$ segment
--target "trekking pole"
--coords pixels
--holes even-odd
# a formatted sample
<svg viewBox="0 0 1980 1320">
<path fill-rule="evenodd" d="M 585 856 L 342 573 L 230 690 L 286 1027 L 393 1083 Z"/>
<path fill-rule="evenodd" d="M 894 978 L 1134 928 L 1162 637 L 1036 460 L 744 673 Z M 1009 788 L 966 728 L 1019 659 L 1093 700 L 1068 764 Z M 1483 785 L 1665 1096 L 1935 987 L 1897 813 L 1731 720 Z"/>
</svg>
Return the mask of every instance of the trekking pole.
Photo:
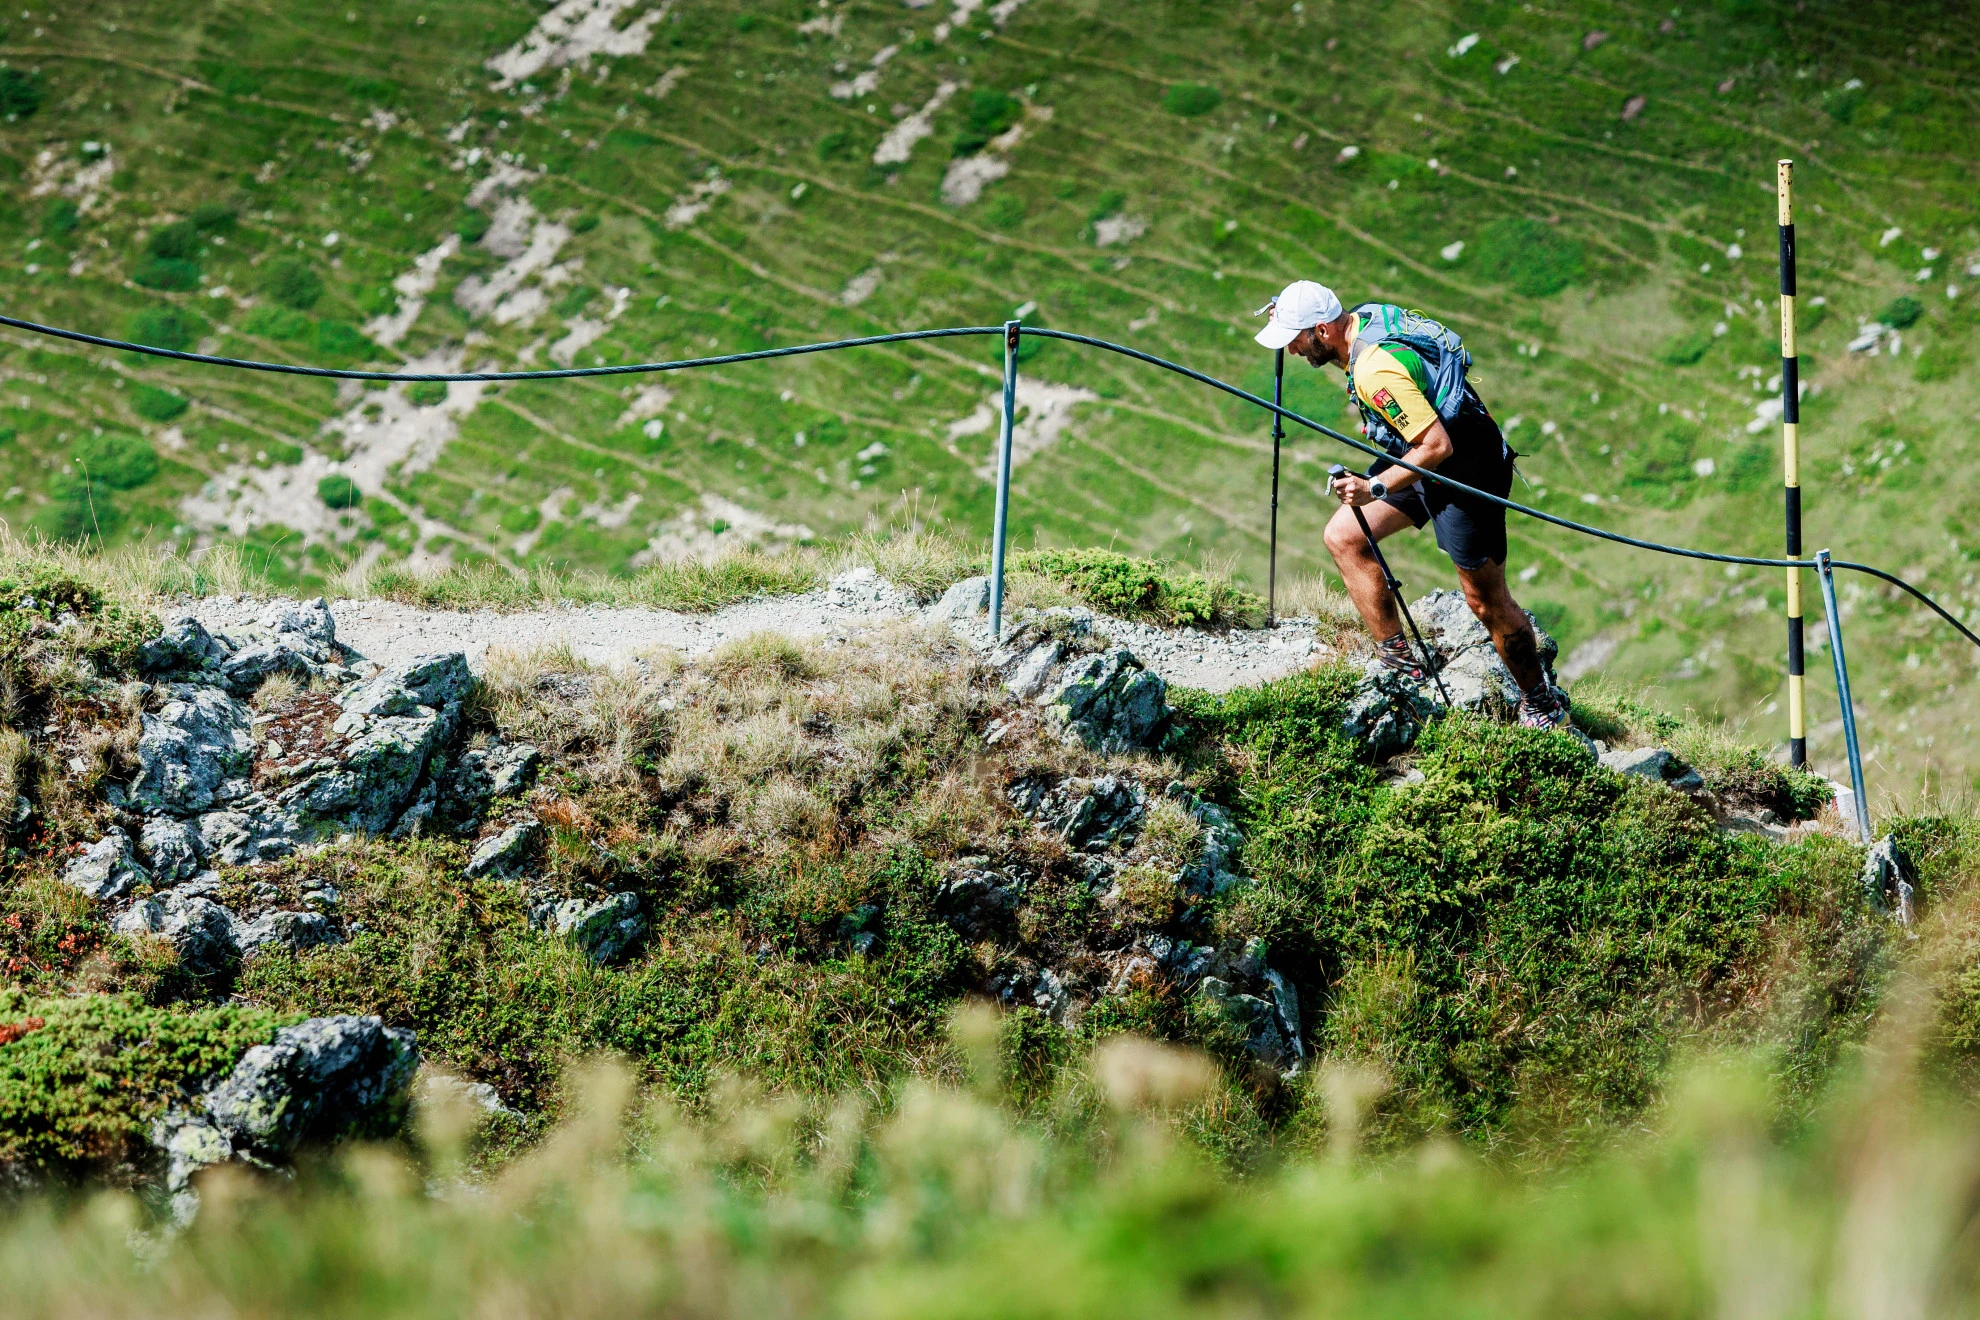
<svg viewBox="0 0 1980 1320">
<path fill-rule="evenodd" d="M 1283 405 L 1284 348 L 1275 352 L 1273 435 L 1273 453 L 1271 493 L 1268 581 L 1268 604 L 1267 627 L 1276 624 L 1276 552 L 1279 500 L 1281 447 L 1284 434 L 1282 413 L 1276 410 Z"/>
<path fill-rule="evenodd" d="M 1447 709 L 1453 704 L 1436 665 L 1434 655 L 1423 638 L 1406 604 L 1401 583 L 1392 572 L 1365 516 L 1359 506 L 1351 506 L 1368 546 L 1382 573 L 1388 590 L 1415 641 L 1425 669 L 1434 682 Z M 1349 474 L 1345 465 L 1335 464 L 1329 470 L 1330 479 L 1338 479 Z"/>
</svg>

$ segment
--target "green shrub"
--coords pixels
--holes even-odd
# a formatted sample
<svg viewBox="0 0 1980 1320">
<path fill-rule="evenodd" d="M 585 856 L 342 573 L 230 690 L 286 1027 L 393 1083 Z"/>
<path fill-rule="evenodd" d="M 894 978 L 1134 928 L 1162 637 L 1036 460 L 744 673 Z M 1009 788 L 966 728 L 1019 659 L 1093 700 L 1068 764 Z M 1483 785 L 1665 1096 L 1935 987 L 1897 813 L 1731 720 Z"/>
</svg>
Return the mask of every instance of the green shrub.
<svg viewBox="0 0 1980 1320">
<path fill-rule="evenodd" d="M 19 1027 L 40 1023 L 0 1050 L 0 1164 L 54 1173 L 108 1164 L 137 1153 L 147 1120 L 214 1076 L 226 1073 L 250 1046 L 267 1042 L 283 1019 L 261 1009 L 236 1005 L 208 1008 L 152 1008 L 125 996 L 94 995 L 38 999 L 17 990 L 0 990 L 0 1021 Z"/>
<path fill-rule="evenodd" d="M 170 306 L 158 306 L 141 310 L 132 317 L 127 332 L 131 342 L 182 352 L 191 347 L 198 334 L 198 323 L 192 315 Z"/>
<path fill-rule="evenodd" d="M 201 255 L 202 239 L 199 228 L 190 221 L 182 220 L 158 227 L 149 233 L 143 250 L 148 257 L 172 260 L 194 261 Z"/>
<path fill-rule="evenodd" d="M 1965 360 L 1964 336 L 1943 335 L 1927 345 L 1914 366 L 1914 377 L 1921 382 L 1943 381 L 1955 377 Z"/>
<path fill-rule="evenodd" d="M 372 350 L 372 345 L 355 326 L 339 320 L 325 320 L 318 323 L 315 330 L 315 344 L 318 351 L 326 356 L 338 358 L 356 358 L 367 356 Z"/>
<path fill-rule="evenodd" d="M 185 292 L 197 288 L 200 282 L 200 270 L 196 261 L 156 257 L 146 257 L 139 262 L 132 274 L 133 282 L 143 287 L 161 291 Z"/>
<path fill-rule="evenodd" d="M 572 287 L 559 301 L 555 309 L 555 314 L 561 318 L 570 318 L 579 315 L 598 295 L 598 290 L 592 286 L 579 284 Z"/>
<path fill-rule="evenodd" d="M 446 383 L 434 381 L 420 381 L 407 386 L 407 397 L 410 402 L 419 407 L 430 407 L 445 402 L 448 396 L 448 387 Z"/>
<path fill-rule="evenodd" d="M 959 157 L 979 151 L 993 138 L 1006 131 L 1016 123 L 1023 110 L 1023 103 L 998 88 L 984 87 L 974 90 L 965 104 L 964 124 L 954 140 L 952 154 Z"/>
<path fill-rule="evenodd" d="M 1701 330 L 1679 334 L 1667 340 L 1657 353 L 1658 360 L 1667 366 L 1680 367 L 1696 364 L 1709 351 L 1714 342 L 1714 337 L 1707 331 Z"/>
<path fill-rule="evenodd" d="M 1023 550 L 1010 558 L 1013 570 L 1046 577 L 1094 608 L 1127 620 L 1147 619 L 1172 626 L 1229 625 L 1262 617 L 1263 602 L 1249 593 L 1190 571 L 1101 548 Z"/>
<path fill-rule="evenodd" d="M 132 408 L 140 416 L 148 420 L 159 422 L 169 422 L 184 413 L 189 405 L 188 400 L 174 393 L 151 386 L 141 384 L 132 393 Z"/>
<path fill-rule="evenodd" d="M 77 204 L 70 199 L 57 197 L 49 199 L 43 211 L 42 230 L 49 237 L 62 237 L 72 234 L 81 226 L 81 216 Z"/>
<path fill-rule="evenodd" d="M 816 154 L 821 161 L 842 161 L 850 158 L 852 154 L 852 136 L 848 130 L 834 130 L 821 136 L 816 146 Z"/>
<path fill-rule="evenodd" d="M 193 227 L 202 233 L 229 233 L 237 226 L 238 213 L 233 207 L 221 202 L 208 202 L 197 205 L 188 217 Z"/>
<path fill-rule="evenodd" d="M 1923 317 L 1924 309 L 1919 300 L 1911 295 L 1900 295 L 1887 305 L 1878 318 L 1881 323 L 1894 329 L 1903 330 L 1911 328 Z"/>
<path fill-rule="evenodd" d="M 1507 218 L 1492 222 L 1480 232 L 1476 253 L 1487 272 L 1522 295 L 1541 298 L 1558 292 L 1575 282 L 1582 274 L 1583 254 L 1579 243 L 1562 237 L 1554 226 L 1525 218 Z"/>
<path fill-rule="evenodd" d="M 1693 492 L 1695 474 L 1692 468 L 1698 439 L 1697 430 L 1685 424 L 1673 422 L 1628 445 L 1622 455 L 1624 476 L 1636 496 L 1646 502 L 1663 507 L 1673 507 L 1686 501 Z"/>
<path fill-rule="evenodd" d="M 316 328 L 312 320 L 301 313 L 275 305 L 264 303 L 253 308 L 241 325 L 246 333 L 288 342 L 309 338 Z"/>
<path fill-rule="evenodd" d="M 271 263 L 261 282 L 261 287 L 268 295 L 284 306 L 300 311 L 305 311 L 314 306 L 324 291 L 322 279 L 310 264 L 297 258 L 285 258 Z"/>
<path fill-rule="evenodd" d="M 43 98 L 43 82 L 39 74 L 14 68 L 0 68 L 0 116 L 10 122 L 31 116 L 38 110 Z"/>
<path fill-rule="evenodd" d="M 479 209 L 463 208 L 456 218 L 455 230 L 464 243 L 471 245 L 479 242 L 487 233 L 491 225 L 491 219 L 487 213 Z"/>
<path fill-rule="evenodd" d="M 102 435 L 85 435 L 74 442 L 71 452 L 78 469 L 86 472 L 89 479 L 99 485 L 119 490 L 133 489 L 152 480 L 159 471 L 159 457 L 150 443 L 138 437 L 115 432 L 107 432 Z"/>
<path fill-rule="evenodd" d="M 1213 86 L 1197 83 L 1181 83 L 1170 86 L 1165 92 L 1162 99 L 1163 107 L 1171 113 L 1186 117 L 1200 116 L 1217 108 L 1223 99 L 1220 91 Z"/>
<path fill-rule="evenodd" d="M 1862 88 L 1839 88 L 1824 94 L 1821 99 L 1823 108 L 1831 117 L 1842 123 L 1851 123 L 1865 100 Z"/>
<path fill-rule="evenodd" d="M 740 33 L 752 32 L 761 26 L 761 19 L 758 15 L 745 12 L 735 17 L 733 25 L 735 30 Z"/>
<path fill-rule="evenodd" d="M 574 218 L 571 223 L 571 228 L 574 234 L 580 235 L 589 233 L 598 228 L 601 222 L 601 218 L 596 212 L 585 212 Z"/>
<path fill-rule="evenodd" d="M 321 479 L 316 486 L 318 497 L 327 507 L 337 510 L 346 510 L 359 507 L 363 500 L 362 492 L 348 476 L 341 474 L 331 474 Z"/>
<path fill-rule="evenodd" d="M 49 480 L 46 487 L 47 500 L 33 516 L 33 524 L 38 531 L 54 540 L 77 542 L 103 538 L 121 523 L 121 511 L 116 508 L 110 488 L 79 471 L 75 473 L 59 475 Z"/>
<path fill-rule="evenodd" d="M 1012 191 L 1000 189 L 993 194 L 983 212 L 985 221 L 995 228 L 1006 229 L 1014 228 L 1024 220 L 1027 210 L 1024 200 Z"/>
<path fill-rule="evenodd" d="M 1727 489 L 1734 492 L 1747 492 L 1765 488 L 1777 482 L 1778 476 L 1773 448 L 1766 444 L 1747 442 L 1737 446 L 1722 468 Z"/>
</svg>

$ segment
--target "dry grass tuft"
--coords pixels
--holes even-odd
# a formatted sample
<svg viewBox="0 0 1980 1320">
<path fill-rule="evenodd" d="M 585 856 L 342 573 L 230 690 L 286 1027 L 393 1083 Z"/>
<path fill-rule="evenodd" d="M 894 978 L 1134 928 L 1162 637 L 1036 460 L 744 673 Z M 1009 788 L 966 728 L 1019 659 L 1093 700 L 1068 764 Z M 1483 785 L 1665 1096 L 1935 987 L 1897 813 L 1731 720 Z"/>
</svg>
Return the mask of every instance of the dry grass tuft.
<svg viewBox="0 0 1980 1320">
<path fill-rule="evenodd" d="M 250 697 L 249 704 L 257 712 L 264 713 L 284 706 L 301 693 L 303 686 L 291 673 L 276 673 L 268 676 Z"/>
</svg>

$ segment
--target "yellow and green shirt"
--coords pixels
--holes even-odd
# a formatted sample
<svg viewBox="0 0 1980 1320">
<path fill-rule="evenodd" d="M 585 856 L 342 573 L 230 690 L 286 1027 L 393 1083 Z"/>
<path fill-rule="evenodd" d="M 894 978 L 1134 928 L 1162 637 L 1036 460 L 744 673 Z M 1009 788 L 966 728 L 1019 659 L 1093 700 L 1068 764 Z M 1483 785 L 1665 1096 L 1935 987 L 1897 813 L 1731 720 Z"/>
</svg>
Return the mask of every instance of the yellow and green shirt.
<svg viewBox="0 0 1980 1320">
<path fill-rule="evenodd" d="M 1362 343 L 1359 336 L 1368 318 L 1360 313 L 1349 318 L 1349 369 L 1351 391 L 1365 418 L 1386 428 L 1407 448 L 1439 417 L 1427 394 L 1431 387 L 1431 374 L 1419 355 L 1404 344 L 1389 345 L 1370 340 Z"/>
</svg>

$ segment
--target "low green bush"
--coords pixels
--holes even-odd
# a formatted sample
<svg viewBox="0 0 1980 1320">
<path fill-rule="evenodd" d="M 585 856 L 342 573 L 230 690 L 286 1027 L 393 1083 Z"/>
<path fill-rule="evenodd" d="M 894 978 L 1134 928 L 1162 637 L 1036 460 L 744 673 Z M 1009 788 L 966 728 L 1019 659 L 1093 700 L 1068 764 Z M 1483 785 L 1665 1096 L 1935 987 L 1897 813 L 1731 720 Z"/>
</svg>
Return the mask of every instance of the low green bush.
<svg viewBox="0 0 1980 1320">
<path fill-rule="evenodd" d="M 1580 243 L 1562 236 L 1555 226 L 1531 219 L 1505 217 L 1482 228 L 1477 241 L 1476 256 L 1492 276 L 1527 297 L 1547 297 L 1569 287 L 1582 276 L 1583 254 Z"/>
<path fill-rule="evenodd" d="M 70 199 L 57 197 L 49 199 L 42 212 L 42 232 L 51 237 L 65 237 L 74 233 L 81 226 L 81 215 L 76 203 Z"/>
<path fill-rule="evenodd" d="M 1657 353 L 1658 360 L 1667 366 L 1678 367 L 1693 365 L 1703 358 L 1713 345 L 1715 339 L 1708 331 L 1700 330 L 1680 334 L 1668 339 Z"/>
<path fill-rule="evenodd" d="M 0 118 L 12 122 L 32 116 L 40 108 L 44 92 L 43 81 L 40 73 L 9 67 L 0 68 Z"/>
<path fill-rule="evenodd" d="M 1891 301 L 1880 314 L 1878 319 L 1883 324 L 1897 330 L 1909 329 L 1923 317 L 1924 309 L 1918 299 L 1910 295 L 1901 295 Z"/>
<path fill-rule="evenodd" d="M 131 273 L 132 281 L 142 287 L 167 292 L 185 292 L 198 288 L 200 281 L 200 270 L 196 261 L 152 256 L 141 259 Z"/>
<path fill-rule="evenodd" d="M 1109 550 L 1082 548 L 1021 551 L 1010 557 L 1011 571 L 1038 575 L 1057 584 L 1094 609 L 1128 620 L 1147 620 L 1169 626 L 1215 626 L 1250 625 L 1262 619 L 1264 601 L 1230 583 L 1164 563 L 1140 559 Z"/>
<path fill-rule="evenodd" d="M 313 307 L 321 297 L 324 289 L 321 277 L 309 263 L 295 258 L 286 258 L 269 264 L 261 283 L 263 290 L 283 306 L 300 311 L 305 311 Z"/>
<path fill-rule="evenodd" d="M 198 320 L 191 314 L 170 306 L 157 306 L 141 310 L 132 317 L 128 327 L 128 337 L 132 342 L 177 351 L 189 349 L 196 340 L 200 327 Z"/>
<path fill-rule="evenodd" d="M 363 501 L 362 492 L 348 476 L 341 474 L 331 474 L 321 479 L 316 486 L 318 497 L 328 508 L 339 510 L 357 508 Z"/>
<path fill-rule="evenodd" d="M 101 435 L 85 435 L 74 442 L 70 452 L 77 467 L 86 473 L 89 480 L 114 490 L 128 490 L 149 482 L 159 472 L 159 457 L 154 447 L 142 438 L 118 432 L 107 432 Z"/>
<path fill-rule="evenodd" d="M 980 87 L 972 91 L 964 106 L 964 123 L 952 143 L 952 154 L 958 157 L 972 154 L 982 149 L 992 139 L 1011 128 L 1023 113 L 1023 102 L 1001 90 L 993 87 Z"/>
<path fill-rule="evenodd" d="M 419 407 L 431 407 L 445 402 L 448 396 L 448 387 L 446 383 L 435 381 L 420 381 L 407 386 L 407 397 L 410 402 Z"/>
<path fill-rule="evenodd" d="M 1215 109 L 1221 104 L 1223 97 L 1220 90 L 1210 85 L 1186 82 L 1172 85 L 1163 93 L 1162 102 L 1164 109 L 1179 116 L 1192 117 L 1203 115 Z"/>
<path fill-rule="evenodd" d="M 161 423 L 172 421 L 187 410 L 190 401 L 179 395 L 153 386 L 140 384 L 132 393 L 131 405 L 134 411 L 145 419 Z"/>
</svg>

